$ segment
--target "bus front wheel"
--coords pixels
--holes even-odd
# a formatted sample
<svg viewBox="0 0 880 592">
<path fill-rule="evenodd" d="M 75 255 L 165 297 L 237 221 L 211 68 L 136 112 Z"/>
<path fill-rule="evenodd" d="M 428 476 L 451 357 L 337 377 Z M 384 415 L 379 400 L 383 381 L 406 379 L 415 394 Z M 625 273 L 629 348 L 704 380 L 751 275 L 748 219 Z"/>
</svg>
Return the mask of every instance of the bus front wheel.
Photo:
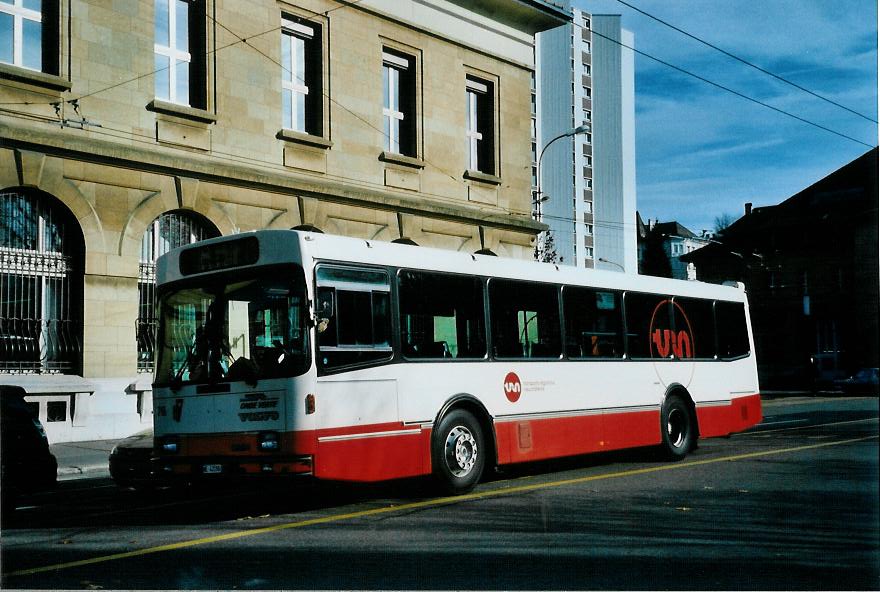
<svg viewBox="0 0 880 592">
<path fill-rule="evenodd" d="M 665 400 L 661 410 L 661 452 L 666 459 L 675 461 L 683 459 L 694 446 L 695 438 L 695 424 L 689 408 L 685 401 L 680 396 L 670 396 Z"/>
<path fill-rule="evenodd" d="M 443 491 L 450 494 L 461 494 L 470 491 L 480 480 L 485 462 L 485 453 L 484 438 L 478 422 L 469 412 L 457 408 L 444 416 L 434 433 L 432 445 L 432 460 L 434 476 Z"/>
</svg>

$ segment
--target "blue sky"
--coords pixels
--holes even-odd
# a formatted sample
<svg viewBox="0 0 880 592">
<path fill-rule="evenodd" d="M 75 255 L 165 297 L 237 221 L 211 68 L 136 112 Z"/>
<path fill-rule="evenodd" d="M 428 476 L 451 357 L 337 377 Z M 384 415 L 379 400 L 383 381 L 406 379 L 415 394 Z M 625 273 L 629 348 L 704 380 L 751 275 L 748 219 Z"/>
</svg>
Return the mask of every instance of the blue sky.
<svg viewBox="0 0 880 592">
<path fill-rule="evenodd" d="M 713 228 L 715 217 L 726 213 L 738 219 L 746 201 L 758 206 L 776 204 L 868 151 L 868 147 L 802 123 L 677 72 L 646 57 L 636 55 L 636 142 L 637 206 L 644 219 L 677 220 L 695 232 Z M 872 0 L 625 0 L 632 5 L 755 64 L 876 120 L 877 116 L 877 2 Z M 576 0 L 575 6 L 595 14 L 621 14 L 623 26 L 635 34 L 635 48 L 742 93 L 876 147 L 879 127 L 873 123 L 767 76 L 634 11 L 615 0 Z"/>
</svg>

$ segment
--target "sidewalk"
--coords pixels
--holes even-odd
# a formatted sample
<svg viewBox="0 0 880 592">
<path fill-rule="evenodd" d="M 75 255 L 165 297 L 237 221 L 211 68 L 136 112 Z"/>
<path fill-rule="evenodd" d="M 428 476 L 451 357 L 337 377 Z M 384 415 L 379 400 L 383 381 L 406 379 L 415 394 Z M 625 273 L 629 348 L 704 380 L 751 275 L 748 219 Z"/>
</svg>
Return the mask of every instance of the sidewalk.
<svg viewBox="0 0 880 592">
<path fill-rule="evenodd" d="M 58 480 L 66 480 L 88 478 L 98 478 L 109 477 L 109 454 L 113 447 L 119 440 L 103 440 L 97 441 L 60 443 L 50 445 L 50 450 L 56 458 L 58 465 Z"/>
</svg>

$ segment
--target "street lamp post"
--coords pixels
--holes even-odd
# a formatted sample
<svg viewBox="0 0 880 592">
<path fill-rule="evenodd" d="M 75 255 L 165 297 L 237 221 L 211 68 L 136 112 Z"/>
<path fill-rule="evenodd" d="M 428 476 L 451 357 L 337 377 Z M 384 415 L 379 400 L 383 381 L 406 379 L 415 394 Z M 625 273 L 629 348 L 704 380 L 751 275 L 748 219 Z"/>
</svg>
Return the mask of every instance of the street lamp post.
<svg viewBox="0 0 880 592">
<path fill-rule="evenodd" d="M 575 128 L 552 138 L 542 149 L 537 159 L 536 172 L 537 189 L 534 201 L 534 216 L 537 221 L 542 221 L 542 204 L 550 197 L 544 195 L 542 191 L 541 162 L 545 152 L 554 142 L 562 138 L 590 132 L 592 127 L 588 124 L 583 124 Z M 535 253 L 536 259 L 543 261 L 555 260 L 555 254 L 549 260 L 547 257 L 547 245 L 552 237 L 548 237 L 550 230 L 541 233 L 535 248 Z"/>
<path fill-rule="evenodd" d="M 542 149 L 537 160 L 537 168 L 536 172 L 537 182 L 537 194 L 535 199 L 536 205 L 536 220 L 541 221 L 541 204 L 549 198 L 543 195 L 541 187 L 542 186 L 541 169 L 541 162 L 545 152 L 554 142 L 562 138 L 591 132 L 591 124 L 583 124 L 575 128 L 552 138 Z"/>
<path fill-rule="evenodd" d="M 612 261 L 602 257 L 599 257 L 597 260 L 600 262 L 610 264 L 615 266 L 621 269 L 621 271 L 626 272 L 626 269 L 620 264 L 614 261 Z"/>
</svg>

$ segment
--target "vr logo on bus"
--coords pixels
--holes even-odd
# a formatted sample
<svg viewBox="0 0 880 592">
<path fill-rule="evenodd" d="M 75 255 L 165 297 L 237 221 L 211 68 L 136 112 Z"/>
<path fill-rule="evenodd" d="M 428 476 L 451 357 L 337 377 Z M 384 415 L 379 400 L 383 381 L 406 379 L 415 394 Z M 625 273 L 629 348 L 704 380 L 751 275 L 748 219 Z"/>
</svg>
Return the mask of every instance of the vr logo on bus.
<svg viewBox="0 0 880 592">
<path fill-rule="evenodd" d="M 522 387 L 521 382 L 517 374 L 513 372 L 509 372 L 505 377 L 503 387 L 505 395 L 510 402 L 517 402 L 521 395 L 522 391 Z"/>
<path fill-rule="evenodd" d="M 657 352 L 660 357 L 669 357 L 671 349 L 675 356 L 679 358 L 688 358 L 692 357 L 691 338 L 685 330 L 679 331 L 677 335 L 674 331 L 667 329 L 662 330 L 654 329 L 652 336 L 652 349 Z"/>
<path fill-rule="evenodd" d="M 654 309 L 649 330 L 650 351 L 651 357 L 667 358 L 673 355 L 678 358 L 693 358 L 694 344 L 692 327 L 686 314 L 681 305 L 676 302 L 667 299 L 660 302 Z M 664 306 L 668 307 L 670 303 L 675 307 L 676 326 L 679 319 L 683 320 L 684 327 L 677 331 L 670 328 L 656 327 L 661 322 L 670 323 L 670 319 L 668 315 L 661 321 L 657 314 Z"/>
</svg>

